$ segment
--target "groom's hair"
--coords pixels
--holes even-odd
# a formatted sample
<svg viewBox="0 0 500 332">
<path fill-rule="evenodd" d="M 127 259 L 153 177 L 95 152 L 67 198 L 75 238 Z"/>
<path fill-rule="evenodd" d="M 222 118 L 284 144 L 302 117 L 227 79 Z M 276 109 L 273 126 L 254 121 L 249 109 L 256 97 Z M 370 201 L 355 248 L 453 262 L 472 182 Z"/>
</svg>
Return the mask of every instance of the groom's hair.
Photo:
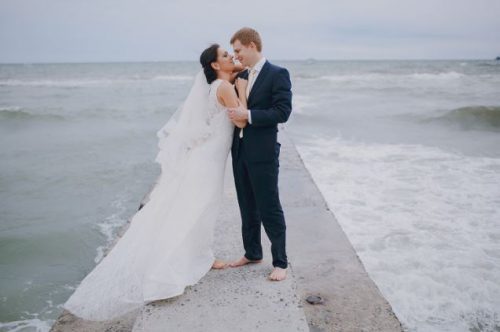
<svg viewBox="0 0 500 332">
<path fill-rule="evenodd" d="M 235 33 L 232 37 L 229 44 L 233 44 L 236 40 L 239 40 L 243 45 L 247 46 L 252 42 L 254 42 L 256 46 L 258 51 L 261 52 L 262 50 L 262 42 L 259 33 L 255 30 L 251 28 L 247 27 L 243 27 Z"/>
</svg>

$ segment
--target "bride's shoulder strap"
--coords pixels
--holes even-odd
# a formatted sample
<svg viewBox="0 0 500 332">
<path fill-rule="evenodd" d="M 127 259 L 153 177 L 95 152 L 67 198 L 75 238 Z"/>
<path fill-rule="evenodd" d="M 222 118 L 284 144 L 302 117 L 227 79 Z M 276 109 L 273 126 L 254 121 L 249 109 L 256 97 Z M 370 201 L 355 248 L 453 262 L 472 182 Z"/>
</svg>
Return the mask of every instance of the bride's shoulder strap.
<svg viewBox="0 0 500 332">
<path fill-rule="evenodd" d="M 212 90 L 217 91 L 220 86 L 224 81 L 221 79 L 217 79 L 213 82 L 212 82 L 211 86 Z"/>
</svg>

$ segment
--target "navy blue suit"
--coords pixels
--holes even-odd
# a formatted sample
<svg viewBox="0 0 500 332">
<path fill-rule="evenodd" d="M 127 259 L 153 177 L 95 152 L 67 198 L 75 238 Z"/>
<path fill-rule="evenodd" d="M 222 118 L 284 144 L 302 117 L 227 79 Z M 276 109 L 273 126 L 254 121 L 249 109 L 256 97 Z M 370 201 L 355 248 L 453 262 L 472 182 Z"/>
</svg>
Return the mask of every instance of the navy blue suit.
<svg viewBox="0 0 500 332">
<path fill-rule="evenodd" d="M 263 256 L 261 242 L 261 222 L 271 242 L 271 249 L 274 266 L 286 268 L 288 264 L 286 252 L 286 228 L 284 215 L 279 198 L 278 182 L 280 144 L 277 140 L 278 123 L 283 123 L 287 121 L 292 111 L 292 97 L 290 76 L 288 70 L 265 61 L 263 66 L 254 83 L 249 95 L 247 105 L 251 113 L 252 124 L 248 124 L 243 131 L 243 137 L 239 138 L 240 128 L 235 128 L 231 150 L 233 170 L 237 195 L 242 221 L 242 235 L 246 258 L 252 260 L 260 260 Z M 239 75 L 244 78 L 249 77 L 246 71 Z"/>
</svg>

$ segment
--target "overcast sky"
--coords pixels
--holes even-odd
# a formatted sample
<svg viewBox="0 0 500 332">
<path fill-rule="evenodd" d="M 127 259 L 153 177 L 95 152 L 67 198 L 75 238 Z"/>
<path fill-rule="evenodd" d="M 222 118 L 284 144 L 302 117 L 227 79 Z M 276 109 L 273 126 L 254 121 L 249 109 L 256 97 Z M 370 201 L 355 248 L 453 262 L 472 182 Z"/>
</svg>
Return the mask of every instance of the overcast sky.
<svg viewBox="0 0 500 332">
<path fill-rule="evenodd" d="M 184 0 L 0 0 L 0 63 L 41 62 L 155 61 L 172 60 L 196 60 L 202 50 L 212 42 L 219 42 L 224 48 L 230 48 L 229 40 L 233 32 L 243 26 L 250 26 L 258 30 L 263 38 L 264 54 L 271 59 L 474 59 L 489 59 L 500 55 L 500 0 L 372 0 L 276 1 L 268 0 L 236 1 L 206 0 L 202 1 Z"/>
</svg>

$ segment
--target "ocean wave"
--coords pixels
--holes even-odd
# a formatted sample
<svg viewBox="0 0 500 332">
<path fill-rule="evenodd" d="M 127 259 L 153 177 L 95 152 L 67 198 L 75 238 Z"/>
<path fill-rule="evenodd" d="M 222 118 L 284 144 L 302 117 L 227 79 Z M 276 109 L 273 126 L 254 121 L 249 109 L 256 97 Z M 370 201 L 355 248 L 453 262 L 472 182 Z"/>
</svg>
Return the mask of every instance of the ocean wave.
<svg viewBox="0 0 500 332">
<path fill-rule="evenodd" d="M 38 120 L 59 121 L 66 120 L 66 118 L 60 115 L 47 113 L 43 114 L 37 114 L 26 111 L 23 108 L 16 106 L 12 107 L 0 107 L 0 121 L 19 120 L 27 121 L 34 120 Z"/>
<path fill-rule="evenodd" d="M 16 332 L 27 331 L 48 332 L 55 321 L 51 320 L 45 321 L 37 318 L 28 319 L 9 322 L 3 323 L 5 322 L 0 322 L 0 331 L 5 331 Z"/>
<path fill-rule="evenodd" d="M 162 80 L 181 81 L 190 81 L 194 79 L 194 77 L 193 76 L 183 75 L 160 75 L 153 77 L 152 80 Z"/>
<path fill-rule="evenodd" d="M 186 75 L 157 75 L 152 77 L 138 77 L 118 78 L 114 79 L 106 78 L 82 79 L 77 78 L 73 79 L 47 80 L 30 80 L 8 79 L 0 80 L 0 86 L 11 86 L 46 87 L 53 87 L 74 88 L 81 87 L 104 86 L 142 81 L 160 80 L 167 81 L 191 81 L 194 77 Z"/>
<path fill-rule="evenodd" d="M 452 71 L 451 72 L 431 73 L 423 73 L 401 74 L 392 74 L 372 73 L 360 74 L 338 75 L 329 75 L 316 77 L 316 79 L 325 80 L 333 82 L 340 82 L 363 81 L 384 81 L 382 80 L 392 81 L 396 79 L 401 80 L 401 79 L 406 80 L 453 80 L 462 78 L 467 75 Z"/>
<path fill-rule="evenodd" d="M 301 72 L 293 75 L 293 78 L 298 79 L 316 79 L 319 78 L 315 75 L 314 74 Z"/>
<path fill-rule="evenodd" d="M 362 74 L 340 75 L 328 75 L 324 76 L 316 77 L 316 79 L 323 80 L 325 80 L 333 82 L 341 82 L 364 81 L 371 81 L 380 80 L 388 77 L 389 76 L 394 76 L 392 75 L 388 75 L 371 73 L 367 74 Z"/>
<path fill-rule="evenodd" d="M 450 80 L 459 79 L 465 76 L 465 74 L 460 73 L 452 71 L 451 72 L 435 73 L 415 73 L 408 76 L 411 78 L 422 80 Z"/>
<path fill-rule="evenodd" d="M 308 170 L 356 251 L 367 271 L 389 302 L 407 331 L 495 331 L 495 327 L 500 326 L 500 297 L 497 283 L 500 273 L 495 254 L 500 248 L 497 238 L 500 224 L 500 212 L 497 208 L 500 191 L 500 158 L 471 157 L 423 145 L 366 143 L 337 138 L 311 138 L 296 146 Z"/>
<path fill-rule="evenodd" d="M 498 61 L 489 61 L 491 62 L 486 62 L 477 64 L 476 66 L 481 67 L 495 67 L 500 66 L 500 62 Z"/>
<path fill-rule="evenodd" d="M 468 106 L 451 110 L 441 115 L 424 119 L 423 122 L 439 122 L 458 126 L 462 129 L 474 129 L 500 131 L 500 106 Z"/>
<path fill-rule="evenodd" d="M 53 80 L 28 80 L 10 79 L 5 80 L 0 80 L 0 86 L 11 86 L 44 87 L 63 87 L 68 88 L 77 87 L 92 86 L 107 85 L 119 82 L 123 80 L 97 79 L 75 79 Z"/>
</svg>

